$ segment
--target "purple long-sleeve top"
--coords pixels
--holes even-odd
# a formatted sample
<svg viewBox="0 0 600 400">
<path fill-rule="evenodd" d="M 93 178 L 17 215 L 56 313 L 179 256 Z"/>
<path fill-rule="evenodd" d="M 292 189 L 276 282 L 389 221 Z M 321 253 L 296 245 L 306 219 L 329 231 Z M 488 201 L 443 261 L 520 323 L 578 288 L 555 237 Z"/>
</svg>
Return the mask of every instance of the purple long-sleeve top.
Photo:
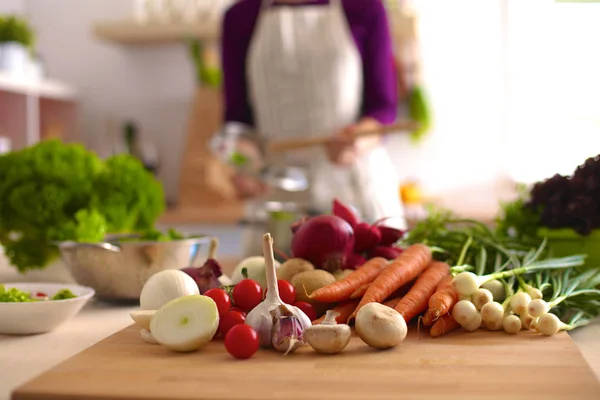
<svg viewBox="0 0 600 400">
<path fill-rule="evenodd" d="M 371 117 L 384 124 L 393 123 L 397 114 L 397 78 L 393 55 L 392 42 L 389 30 L 386 11 L 381 0 L 341 0 L 353 38 L 362 58 L 364 85 L 362 107 L 362 117 Z M 222 38 L 222 63 L 224 83 L 225 111 L 225 122 L 238 122 L 254 127 L 254 118 L 248 94 L 246 63 L 249 47 L 261 6 L 261 0 L 243 0 L 230 7 L 224 16 Z M 283 6 L 326 5 L 330 0 L 311 0 L 300 3 L 273 3 L 273 7 Z"/>
</svg>

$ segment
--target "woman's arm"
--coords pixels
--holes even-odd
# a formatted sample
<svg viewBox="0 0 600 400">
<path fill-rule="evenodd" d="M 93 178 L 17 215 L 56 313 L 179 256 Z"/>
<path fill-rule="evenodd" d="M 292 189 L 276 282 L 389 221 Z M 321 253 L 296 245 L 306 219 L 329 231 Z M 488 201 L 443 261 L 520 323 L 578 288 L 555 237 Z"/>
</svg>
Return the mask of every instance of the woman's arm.
<svg viewBox="0 0 600 400">
<path fill-rule="evenodd" d="M 388 124 L 394 122 L 397 116 L 398 102 L 397 72 L 394 61 L 393 46 L 388 21 L 387 13 L 381 0 L 371 1 L 374 9 L 368 25 L 364 43 L 364 55 L 363 59 L 364 79 L 363 117 L 371 118 L 382 124 Z"/>
<path fill-rule="evenodd" d="M 254 125 L 253 117 L 248 95 L 246 72 L 246 60 L 254 22 L 251 15 L 248 15 L 248 10 L 242 9 L 243 5 L 238 3 L 228 10 L 224 16 L 222 25 L 221 60 L 223 75 L 224 117 L 224 122 L 237 122 L 250 126 Z"/>
</svg>

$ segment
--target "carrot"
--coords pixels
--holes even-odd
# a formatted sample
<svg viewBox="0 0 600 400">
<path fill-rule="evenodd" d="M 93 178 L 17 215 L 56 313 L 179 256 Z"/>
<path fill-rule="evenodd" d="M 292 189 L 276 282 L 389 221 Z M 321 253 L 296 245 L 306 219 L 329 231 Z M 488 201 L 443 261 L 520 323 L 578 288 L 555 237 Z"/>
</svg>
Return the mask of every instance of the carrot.
<svg viewBox="0 0 600 400">
<path fill-rule="evenodd" d="M 395 308 L 404 318 L 407 324 L 416 316 L 427 310 L 430 297 L 434 294 L 437 286 L 449 273 L 449 265 L 443 262 L 434 261 L 429 265 L 417 280 L 406 296 L 405 295 Z"/>
<path fill-rule="evenodd" d="M 383 303 L 385 305 L 391 308 L 395 308 L 398 303 L 401 299 L 401 297 L 395 297 L 397 298 L 393 298 Z"/>
<path fill-rule="evenodd" d="M 360 286 L 350 295 L 350 299 L 359 299 L 362 297 L 363 297 L 371 283 L 367 283 Z"/>
<path fill-rule="evenodd" d="M 414 279 L 409 282 L 405 284 L 395 291 L 389 296 L 391 298 L 402 297 L 406 295 L 410 290 L 416 281 L 416 279 Z"/>
<path fill-rule="evenodd" d="M 438 337 L 444 335 L 444 334 L 455 330 L 461 327 L 451 316 L 452 315 L 446 314 L 436 321 L 430 330 L 430 337 Z"/>
<path fill-rule="evenodd" d="M 395 259 L 388 267 L 383 270 L 371 284 L 362 298 L 357 308 L 350 317 L 349 321 L 354 319 L 358 311 L 365 305 L 372 302 L 380 302 L 386 299 L 396 290 L 413 279 L 431 263 L 432 259 L 431 249 L 423 244 L 415 244 L 410 246 Z"/>
<path fill-rule="evenodd" d="M 439 317 L 450 312 L 452 308 L 458 301 L 459 297 L 457 292 L 452 287 L 453 276 L 447 275 L 438 286 L 435 293 L 431 297 L 428 304 L 429 310 L 433 318 L 433 321 L 437 320 Z"/>
<path fill-rule="evenodd" d="M 430 309 L 428 309 L 425 313 L 422 320 L 423 325 L 427 327 L 432 326 L 437 319 L 438 318 L 434 318 L 433 314 L 432 314 Z"/>
<path fill-rule="evenodd" d="M 335 318 L 338 323 L 345 323 L 348 318 L 356 308 L 358 306 L 359 300 L 355 300 L 351 301 L 342 302 L 331 309 L 341 314 Z M 321 323 L 324 319 L 326 315 L 324 315 L 312 322 L 313 325 L 317 325 Z"/>
<path fill-rule="evenodd" d="M 389 261 L 381 257 L 376 257 L 369 260 L 362 266 L 342 280 L 338 281 L 312 292 L 309 297 L 315 300 L 326 303 L 333 303 L 350 299 L 351 294 L 362 285 L 373 282 L 380 273 L 383 270 L 388 266 Z"/>
</svg>

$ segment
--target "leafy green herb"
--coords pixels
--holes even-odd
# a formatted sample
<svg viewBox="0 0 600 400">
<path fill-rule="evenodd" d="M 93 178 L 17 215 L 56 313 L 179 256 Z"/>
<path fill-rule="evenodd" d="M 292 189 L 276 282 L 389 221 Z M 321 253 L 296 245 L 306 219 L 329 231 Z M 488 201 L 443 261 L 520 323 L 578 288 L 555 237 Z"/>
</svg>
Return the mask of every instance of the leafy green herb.
<svg viewBox="0 0 600 400">
<path fill-rule="evenodd" d="M 478 267 L 478 271 L 485 273 L 495 272 L 499 266 L 505 264 L 509 259 L 515 267 L 518 262 L 518 257 L 523 257 L 529 250 L 540 248 L 541 240 L 521 239 L 499 235 L 491 228 L 479 221 L 468 219 L 457 218 L 451 211 L 444 209 L 431 209 L 429 216 L 424 220 L 418 222 L 401 243 L 407 245 L 418 243 L 424 243 L 430 246 L 443 249 L 445 251 L 433 253 L 436 259 L 447 262 L 452 265 L 461 265 L 465 264 Z"/>
</svg>

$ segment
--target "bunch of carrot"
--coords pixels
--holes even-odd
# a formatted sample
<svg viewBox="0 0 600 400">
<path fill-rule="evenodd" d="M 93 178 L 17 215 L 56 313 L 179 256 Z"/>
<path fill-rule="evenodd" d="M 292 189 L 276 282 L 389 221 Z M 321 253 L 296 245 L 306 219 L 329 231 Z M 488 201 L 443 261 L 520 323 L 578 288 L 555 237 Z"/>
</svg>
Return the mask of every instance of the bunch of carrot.
<svg viewBox="0 0 600 400">
<path fill-rule="evenodd" d="M 430 247 L 421 244 L 413 244 L 391 262 L 379 257 L 371 259 L 345 278 L 315 291 L 309 295 L 311 299 L 336 305 L 332 308 L 339 313 L 337 319 L 338 323 L 352 323 L 359 310 L 368 303 L 379 302 L 393 308 L 401 314 L 407 323 L 425 312 L 424 321 L 427 326 L 431 326 L 431 336 L 439 336 L 444 333 L 458 328 L 458 324 L 451 320 L 448 313 L 458 298 L 451 286 L 452 278 L 448 264 L 433 260 Z M 312 322 L 318 325 L 322 318 Z"/>
</svg>

